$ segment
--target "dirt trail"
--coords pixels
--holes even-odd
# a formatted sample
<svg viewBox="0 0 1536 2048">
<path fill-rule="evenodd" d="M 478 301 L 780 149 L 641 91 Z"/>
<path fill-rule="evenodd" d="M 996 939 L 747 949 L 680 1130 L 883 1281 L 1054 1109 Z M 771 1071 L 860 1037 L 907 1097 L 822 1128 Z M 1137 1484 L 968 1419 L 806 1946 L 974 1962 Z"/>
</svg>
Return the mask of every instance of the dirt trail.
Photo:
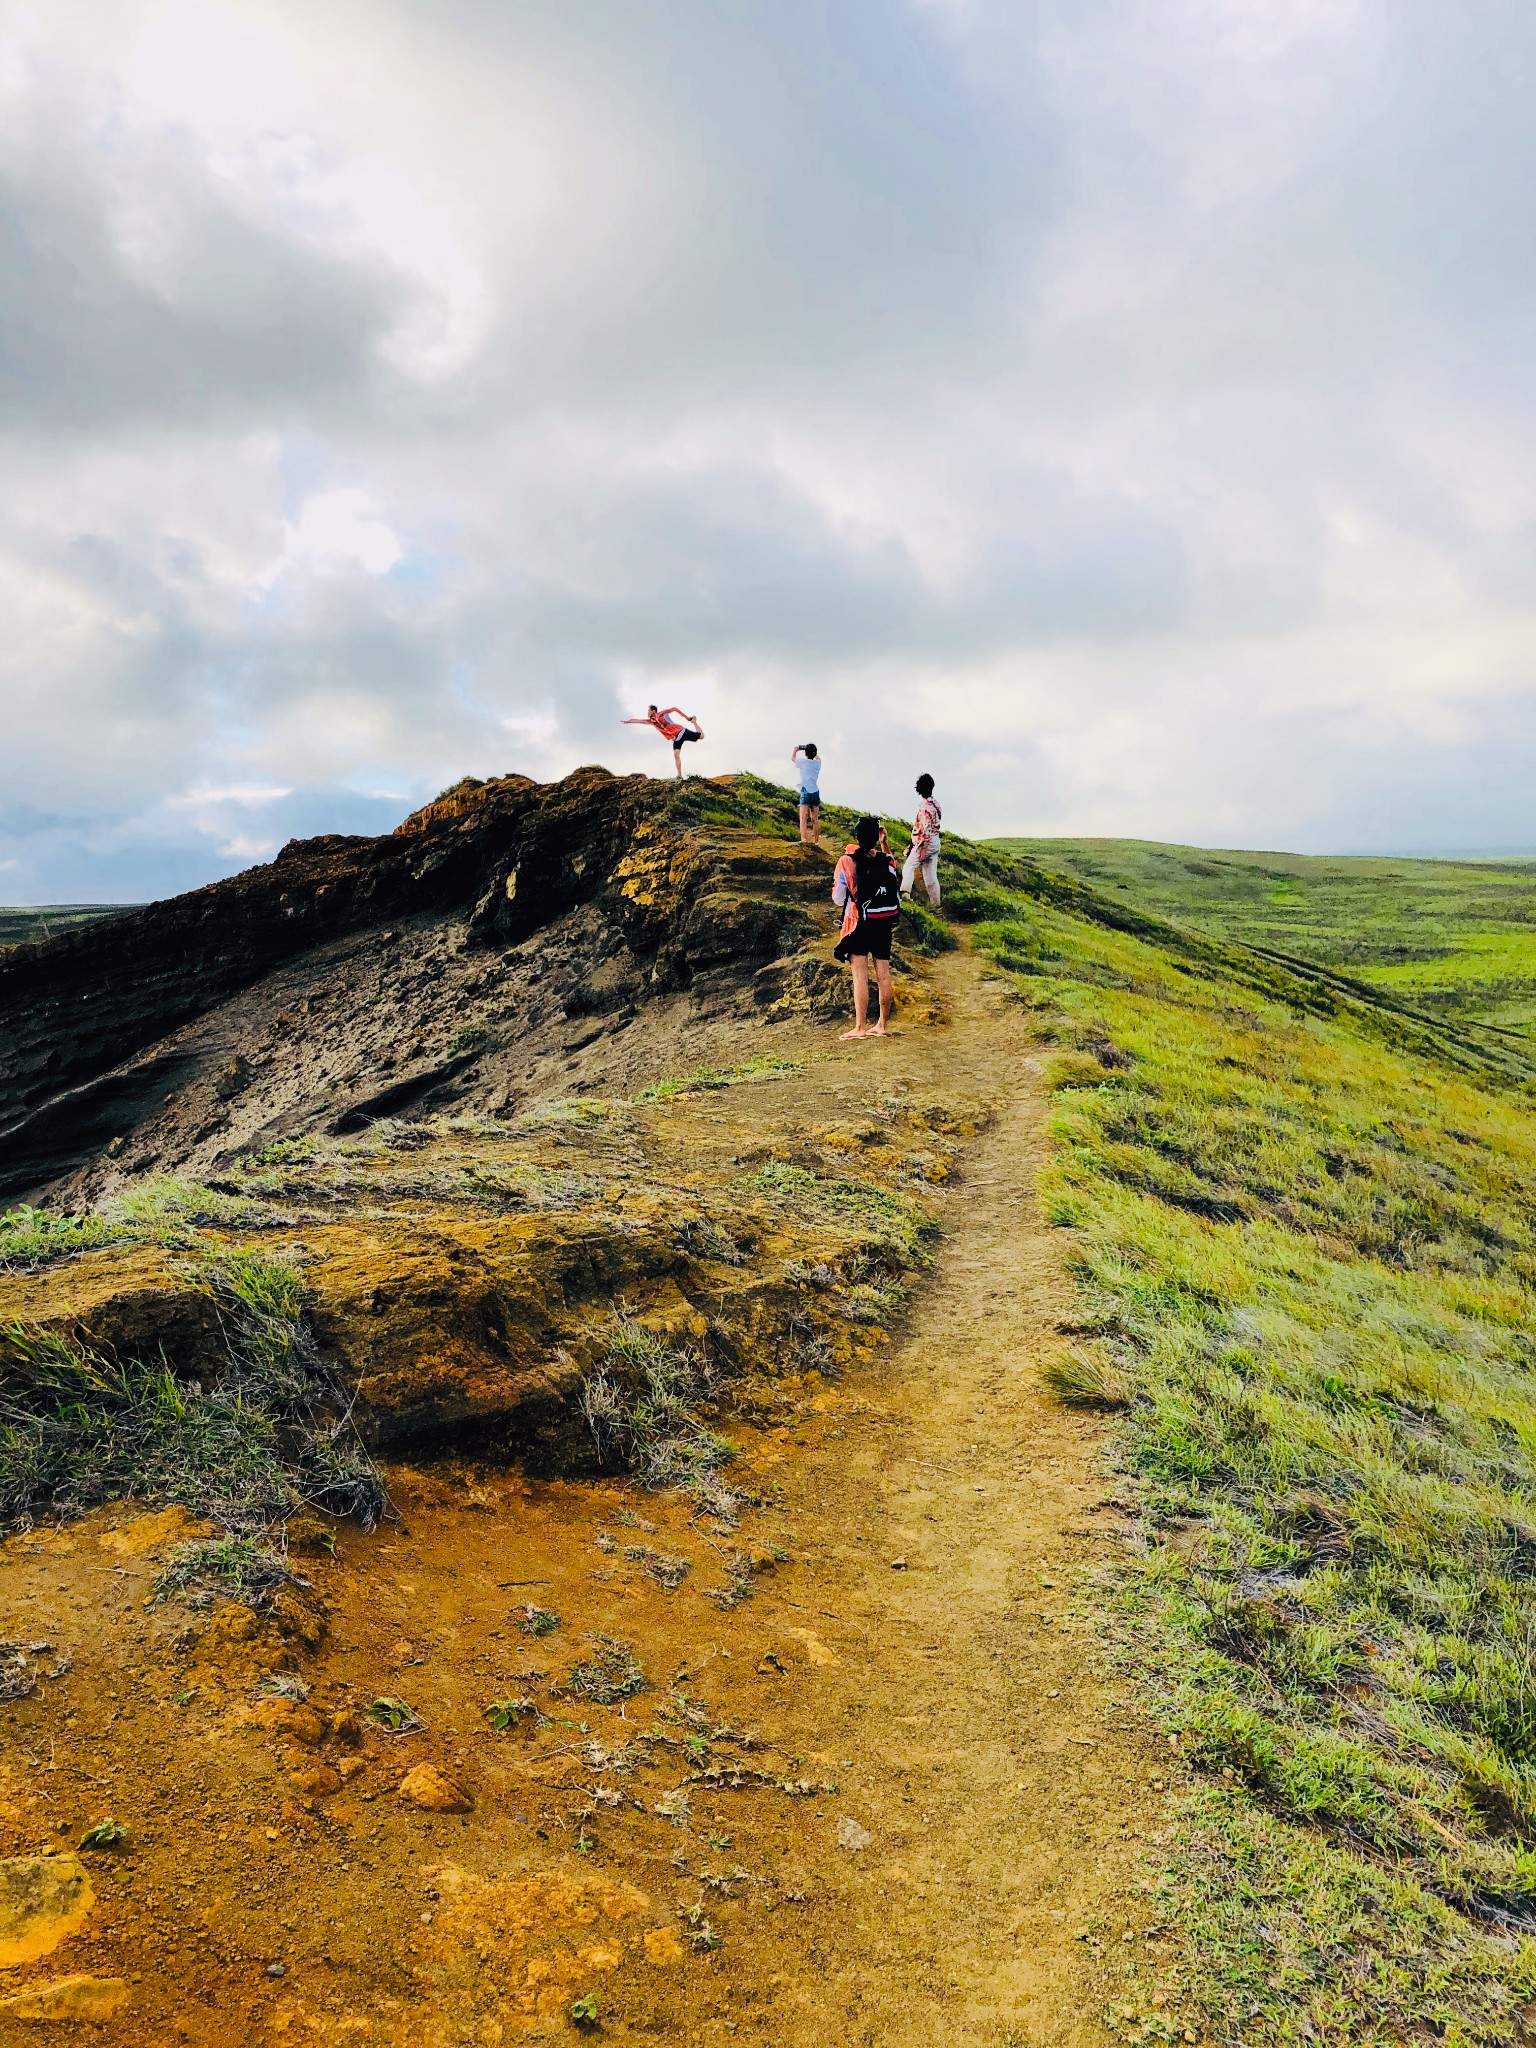
<svg viewBox="0 0 1536 2048">
<path fill-rule="evenodd" d="M 818 1628 L 841 1663 L 817 1670 L 804 1708 L 805 1740 L 841 1721 L 856 1765 L 844 1804 L 872 1834 L 784 1995 L 796 2010 L 763 2037 L 798 2042 L 1065 2044 L 1104 2038 L 1096 2020 L 1104 1974 L 1080 1932 L 1094 1922 L 1118 1939 L 1149 1916 L 1129 1899 L 1137 1838 L 1156 1822 L 1156 1757 L 1145 1735 L 1116 1713 L 1068 1606 L 1075 1577 L 1113 1535 L 1095 1425 L 1046 1398 L 1035 1377 L 1070 1306 L 1059 1241 L 1041 1222 L 1033 1188 L 1044 1149 L 1041 1065 L 1021 1025 L 962 961 L 946 977 L 952 1024 L 944 1054 L 945 1083 L 992 1107 L 996 1119 L 970 1152 L 958 1217 L 902 1341 L 875 1378 L 879 1406 L 807 1457 L 793 1486 L 803 1536 L 815 1531 L 828 1549 L 817 1575 Z M 932 1048 L 906 1039 L 893 1069 Z"/>
<path fill-rule="evenodd" d="M 0 1854 L 67 1839 L 109 1811 L 131 1828 L 126 1848 L 90 1862 L 101 1904 L 87 1928 L 33 1970 L 121 1977 L 130 1996 L 98 2036 L 107 2044 L 336 2042 L 436 2048 L 575 2037 L 593 1999 L 592 2037 L 611 2041 L 1017 2048 L 1094 2042 L 1110 1964 L 1149 2000 L 1135 1857 L 1159 1810 L 1156 1751 L 1095 1670 L 1090 1624 L 1070 1612 L 1075 1577 L 1116 1540 L 1096 1426 L 1045 1399 L 1035 1377 L 1069 1305 L 1059 1243 L 1034 1204 L 1046 1091 L 1025 1026 L 961 955 L 936 971 L 947 1021 L 833 1053 L 806 1029 L 821 1062 L 792 1084 L 766 1081 L 662 1111 L 677 1146 L 730 1160 L 746 1140 L 861 1111 L 904 1088 L 985 1107 L 992 1120 L 964 1151 L 940 1252 L 896 1344 L 838 1385 L 810 1383 L 784 1428 L 741 1428 L 736 1483 L 761 1497 L 739 1540 L 759 1546 L 750 1598 L 687 1498 L 618 1484 L 540 1483 L 457 1460 L 392 1473 L 404 1524 L 309 1563 L 331 1614 L 327 1641 L 299 1659 L 309 1718 L 256 1695 L 278 1658 L 233 1613 L 177 1655 L 175 1612 L 144 1608 L 159 1524 L 126 1510 L 6 1545 L 1 1635 L 55 1637 L 76 1661 L 50 1698 L 15 1705 L 0 1766 Z M 596 1635 L 631 1646 L 648 1683 L 631 1697 L 577 1698 L 567 1675 Z M 470 1812 L 418 1810 L 395 1789 L 421 1763 L 468 1789 Z M 397 1736 L 326 1721 L 381 1695 L 406 1699 L 426 1725 Z M 496 1699 L 538 1701 L 498 1732 L 483 1712 Z M 0 2006 L 0 2043 L 36 2036 Z M 542 1635 L 529 1604 L 559 1619 Z"/>
</svg>

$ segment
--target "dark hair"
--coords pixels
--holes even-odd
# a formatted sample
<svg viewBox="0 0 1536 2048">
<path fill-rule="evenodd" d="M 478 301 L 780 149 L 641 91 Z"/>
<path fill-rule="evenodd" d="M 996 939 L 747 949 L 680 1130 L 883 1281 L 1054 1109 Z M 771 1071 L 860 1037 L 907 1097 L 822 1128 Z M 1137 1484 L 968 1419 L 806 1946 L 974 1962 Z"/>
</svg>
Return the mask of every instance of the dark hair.
<svg viewBox="0 0 1536 2048">
<path fill-rule="evenodd" d="M 930 774 L 924 773 L 917 778 L 915 788 L 918 794 L 925 799 L 931 797 L 935 786 L 934 779 Z"/>
<path fill-rule="evenodd" d="M 873 851 L 877 846 L 882 828 L 881 819 L 873 816 L 863 816 L 857 822 L 855 837 L 860 851 L 867 853 Z"/>
<path fill-rule="evenodd" d="M 801 751 L 809 758 L 816 759 L 818 750 L 816 743 L 812 742 L 803 744 Z"/>
<path fill-rule="evenodd" d="M 648 704 L 648 711 L 652 712 L 656 711 L 658 707 L 655 703 Z"/>
</svg>

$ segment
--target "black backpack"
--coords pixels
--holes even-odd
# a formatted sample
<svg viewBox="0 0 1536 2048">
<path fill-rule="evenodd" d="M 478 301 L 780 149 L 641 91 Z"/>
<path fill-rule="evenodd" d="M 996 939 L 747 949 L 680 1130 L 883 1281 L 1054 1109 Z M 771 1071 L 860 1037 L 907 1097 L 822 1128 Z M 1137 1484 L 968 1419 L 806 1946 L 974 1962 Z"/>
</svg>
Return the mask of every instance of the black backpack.
<svg viewBox="0 0 1536 2048">
<path fill-rule="evenodd" d="M 883 923 L 895 920 L 900 915 L 899 871 L 891 855 L 876 849 L 868 853 L 858 852 L 854 854 L 855 894 L 861 920 L 867 923 Z"/>
</svg>

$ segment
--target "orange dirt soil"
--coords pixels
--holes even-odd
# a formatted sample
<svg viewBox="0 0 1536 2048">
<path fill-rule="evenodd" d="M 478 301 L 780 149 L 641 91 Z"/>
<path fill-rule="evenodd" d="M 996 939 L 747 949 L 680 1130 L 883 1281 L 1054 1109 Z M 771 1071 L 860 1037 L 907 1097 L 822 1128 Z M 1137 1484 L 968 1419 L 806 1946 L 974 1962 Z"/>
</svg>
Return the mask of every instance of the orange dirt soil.
<svg viewBox="0 0 1536 2048">
<path fill-rule="evenodd" d="M 1162 1808 L 1154 1737 L 1114 1693 L 1071 1592 L 1121 1539 L 1098 1426 L 1047 1399 L 1035 1377 L 1071 1310 L 1060 1244 L 1035 1207 L 1046 1095 L 1026 1025 L 961 954 L 932 970 L 943 1020 L 850 1048 L 807 1023 L 782 1043 L 816 1062 L 801 1073 L 657 1106 L 652 1121 L 678 1155 L 736 1157 L 765 1135 L 850 1119 L 911 1088 L 979 1111 L 938 1207 L 945 1234 L 894 1341 L 832 1379 L 792 1379 L 782 1427 L 732 1423 L 731 1488 L 757 1498 L 733 1543 L 754 1565 L 748 1581 L 687 1495 L 615 1481 L 542 1481 L 457 1456 L 387 1468 L 397 1518 L 371 1536 L 346 1528 L 295 1561 L 314 1587 L 285 1629 L 232 1605 L 197 1629 L 175 1602 L 148 1603 L 156 1557 L 188 1529 L 183 1514 L 120 1507 L 4 1544 L 0 1636 L 50 1645 L 37 1694 L 6 1709 L 0 1769 L 0 1856 L 72 1851 L 86 1829 L 111 1816 L 129 1831 L 120 1846 L 80 1852 L 93 1900 L 60 1919 L 50 1952 L 0 1970 L 0 2041 L 37 2040 L 50 1996 L 109 2045 L 348 2043 L 425 2048 L 588 2036 L 612 2042 L 799 2044 L 1071 2044 L 1098 2041 L 1109 1968 L 1081 1930 L 1107 1928 L 1118 1956 L 1157 1946 L 1137 1861 Z M 404 1701 L 423 1725 L 391 1734 L 365 1718 L 377 1697 Z M 645 1686 L 602 1704 L 568 1679 L 585 1662 L 599 1693 L 640 1666 Z M 306 1699 L 264 1697 L 263 1680 L 284 1673 Z M 483 1710 L 510 1701 L 499 1730 Z"/>
</svg>

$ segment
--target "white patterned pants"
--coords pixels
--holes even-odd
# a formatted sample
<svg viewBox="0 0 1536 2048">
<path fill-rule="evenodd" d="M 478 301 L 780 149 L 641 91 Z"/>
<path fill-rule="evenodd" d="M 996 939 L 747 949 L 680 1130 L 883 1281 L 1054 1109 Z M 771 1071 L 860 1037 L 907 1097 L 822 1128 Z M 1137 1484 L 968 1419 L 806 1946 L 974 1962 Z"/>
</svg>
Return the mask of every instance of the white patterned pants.
<svg viewBox="0 0 1536 2048">
<path fill-rule="evenodd" d="M 914 886 L 915 878 L 920 866 L 930 907 L 938 907 L 941 901 L 937 870 L 938 854 L 936 850 L 920 862 L 915 848 L 908 853 L 903 869 L 901 880 L 901 891 L 904 896 L 910 896 Z"/>
</svg>

